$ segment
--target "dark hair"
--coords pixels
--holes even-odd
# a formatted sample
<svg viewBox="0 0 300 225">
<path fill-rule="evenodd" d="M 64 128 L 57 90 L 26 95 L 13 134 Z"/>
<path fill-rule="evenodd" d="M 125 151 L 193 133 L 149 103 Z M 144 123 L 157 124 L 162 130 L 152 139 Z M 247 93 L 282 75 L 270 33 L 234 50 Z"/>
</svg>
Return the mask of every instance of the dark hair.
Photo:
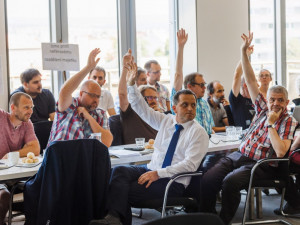
<svg viewBox="0 0 300 225">
<path fill-rule="evenodd" d="M 185 76 L 184 81 L 184 88 L 187 89 L 187 85 L 190 84 L 196 83 L 195 82 L 195 80 L 196 76 L 200 76 L 203 77 L 203 75 L 196 72 L 194 73 L 192 73 Z"/>
<path fill-rule="evenodd" d="M 21 92 L 16 92 L 18 93 L 13 94 L 10 99 L 9 104 L 10 105 L 15 104 L 13 105 L 18 106 L 20 101 L 21 96 L 23 96 L 27 98 L 28 99 L 32 100 L 31 96 L 25 93 Z"/>
<path fill-rule="evenodd" d="M 95 70 L 99 72 L 103 72 L 104 74 L 104 80 L 106 77 L 106 72 L 104 68 L 99 66 L 96 66 L 95 68 L 90 71 L 89 76 L 90 77 L 92 72 Z"/>
<path fill-rule="evenodd" d="M 139 77 L 142 73 L 146 73 L 146 72 L 143 68 L 139 67 L 137 69 L 137 74 L 136 79 L 137 81 Z"/>
<path fill-rule="evenodd" d="M 193 95 L 195 97 L 195 101 L 197 98 L 195 94 L 193 94 L 195 93 L 187 89 L 182 89 L 184 90 L 181 90 L 177 92 L 176 93 L 173 97 L 173 105 L 177 105 L 179 101 L 179 96 L 183 94 L 184 95 Z"/>
<path fill-rule="evenodd" d="M 146 62 L 144 66 L 145 69 L 148 73 L 150 71 L 151 67 L 151 65 L 152 63 L 158 65 L 159 64 L 158 61 L 154 60 L 150 60 Z"/>
<path fill-rule="evenodd" d="M 208 94 L 213 94 L 215 92 L 214 85 L 216 82 L 221 83 L 219 81 L 215 80 L 211 82 L 207 85 L 207 88 Z"/>
<path fill-rule="evenodd" d="M 39 71 L 37 69 L 31 68 L 29 69 L 28 69 L 21 73 L 20 78 L 21 83 L 23 84 L 25 81 L 25 83 L 29 83 L 31 79 L 32 80 L 35 76 L 40 75 L 41 75 Z"/>
</svg>

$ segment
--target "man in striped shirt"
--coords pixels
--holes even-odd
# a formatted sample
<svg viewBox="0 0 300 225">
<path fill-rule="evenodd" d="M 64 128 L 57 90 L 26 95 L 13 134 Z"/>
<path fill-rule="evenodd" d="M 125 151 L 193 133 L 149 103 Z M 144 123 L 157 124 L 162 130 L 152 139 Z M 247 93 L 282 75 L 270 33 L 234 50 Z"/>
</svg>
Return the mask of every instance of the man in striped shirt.
<svg viewBox="0 0 300 225">
<path fill-rule="evenodd" d="M 235 214 L 240 202 L 240 190 L 244 189 L 248 187 L 251 170 L 257 161 L 264 158 L 279 158 L 283 157 L 288 153 L 297 123 L 295 119 L 288 114 L 286 107 L 289 103 L 287 90 L 283 87 L 277 85 L 270 88 L 267 95 L 267 101 L 259 91 L 254 73 L 246 53 L 247 48 L 250 46 L 253 36 L 251 32 L 248 37 L 244 33 L 242 37 L 244 41 L 242 48 L 242 65 L 245 76 L 246 83 L 248 87 L 252 101 L 255 105 L 256 115 L 243 142 L 241 144 L 238 151 L 230 154 L 222 159 L 213 167 L 204 174 L 202 181 L 202 198 L 201 211 L 206 212 L 215 212 L 216 198 L 217 193 L 222 189 L 222 206 L 220 216 L 225 224 L 229 224 Z M 278 173 L 279 168 L 272 164 L 264 164 L 256 170 L 256 178 L 262 179 L 275 178 Z"/>
<path fill-rule="evenodd" d="M 100 53 L 100 49 L 94 49 L 89 56 L 87 64 L 83 69 L 66 81 L 59 94 L 59 99 L 57 103 L 55 117 L 49 139 L 48 145 L 52 142 L 58 140 L 68 140 L 88 138 L 93 133 L 101 133 L 101 139 L 102 143 L 109 147 L 111 145 L 113 137 L 107 126 L 107 119 L 104 110 L 97 108 L 101 94 L 101 89 L 99 84 L 93 80 L 88 80 L 83 83 L 81 87 L 79 97 L 77 98 L 72 98 L 72 94 L 90 71 L 96 66 L 99 61 L 96 57 Z"/>
</svg>

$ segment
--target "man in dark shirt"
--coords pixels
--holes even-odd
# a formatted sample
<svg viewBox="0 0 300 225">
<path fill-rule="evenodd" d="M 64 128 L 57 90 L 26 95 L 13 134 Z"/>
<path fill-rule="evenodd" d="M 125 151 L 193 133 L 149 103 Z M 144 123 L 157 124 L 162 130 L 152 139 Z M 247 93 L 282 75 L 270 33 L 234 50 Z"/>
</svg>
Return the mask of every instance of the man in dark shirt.
<svg viewBox="0 0 300 225">
<path fill-rule="evenodd" d="M 20 75 L 20 79 L 22 84 L 22 86 L 15 90 L 11 95 L 11 97 L 14 93 L 21 92 L 29 94 L 32 97 L 34 106 L 33 111 L 33 113 L 30 119 L 33 123 L 41 121 L 53 120 L 54 119 L 55 111 L 55 100 L 53 95 L 49 90 L 45 89 L 42 88 L 41 79 L 41 75 L 39 71 L 35 69 L 31 68 L 26 70 Z"/>
<path fill-rule="evenodd" d="M 240 60 L 235 70 L 235 72 L 232 85 L 232 89 L 229 95 L 229 99 L 231 110 L 233 117 L 235 125 L 236 126 L 242 126 L 243 129 L 247 129 L 250 125 L 253 117 L 254 115 L 254 110 L 247 86 L 243 77 L 242 76 L 243 72 L 241 62 Z M 253 50 L 253 46 L 250 46 L 247 52 L 248 57 L 252 54 Z"/>
</svg>

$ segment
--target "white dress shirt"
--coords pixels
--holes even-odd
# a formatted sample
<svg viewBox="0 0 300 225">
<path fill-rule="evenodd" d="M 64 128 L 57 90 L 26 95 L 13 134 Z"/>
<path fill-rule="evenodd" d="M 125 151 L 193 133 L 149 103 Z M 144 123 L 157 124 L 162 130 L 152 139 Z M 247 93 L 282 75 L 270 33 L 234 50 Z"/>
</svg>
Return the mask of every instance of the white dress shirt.
<svg viewBox="0 0 300 225">
<path fill-rule="evenodd" d="M 106 111 L 109 109 L 114 108 L 114 103 L 113 98 L 110 92 L 107 90 L 101 88 L 101 95 L 98 107 Z"/>
<path fill-rule="evenodd" d="M 133 108 L 142 119 L 155 129 L 158 130 L 154 145 L 154 150 L 151 161 L 147 166 L 150 170 L 156 170 L 160 178 L 170 177 L 176 174 L 186 172 L 193 172 L 197 170 L 203 158 L 206 154 L 208 150 L 209 139 L 207 133 L 201 125 L 194 120 L 181 124 L 184 128 L 180 133 L 179 139 L 174 154 L 171 165 L 165 168 L 161 168 L 172 137 L 175 131 L 176 116 L 169 114 L 166 115 L 162 113 L 154 111 L 153 109 L 149 107 L 135 85 L 128 87 L 128 98 L 132 108 Z M 190 181 L 190 177 L 177 179 L 177 183 L 182 183 L 186 188 Z"/>
</svg>

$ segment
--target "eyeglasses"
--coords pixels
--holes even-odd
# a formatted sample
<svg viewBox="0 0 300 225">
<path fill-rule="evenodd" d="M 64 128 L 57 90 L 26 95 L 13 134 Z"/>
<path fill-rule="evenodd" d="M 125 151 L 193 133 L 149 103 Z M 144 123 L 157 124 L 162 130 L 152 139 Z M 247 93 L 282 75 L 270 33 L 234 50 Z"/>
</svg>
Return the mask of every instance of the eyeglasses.
<svg viewBox="0 0 300 225">
<path fill-rule="evenodd" d="M 161 70 L 156 71 L 154 72 L 155 71 L 150 71 L 150 73 L 156 74 L 160 74 L 161 72 Z"/>
<path fill-rule="evenodd" d="M 197 83 L 193 82 L 195 83 L 191 83 L 191 85 L 197 85 L 202 88 L 206 86 L 206 85 L 205 81 L 204 83 Z"/>
<path fill-rule="evenodd" d="M 145 100 L 147 101 L 148 100 L 153 101 L 154 100 L 158 101 L 158 97 L 154 96 L 144 96 Z"/>
<path fill-rule="evenodd" d="M 271 76 L 268 74 L 260 74 L 259 77 L 262 78 L 267 78 Z"/>
<path fill-rule="evenodd" d="M 90 93 L 85 91 L 81 91 L 87 94 L 92 98 L 95 98 L 100 99 L 101 95 L 96 95 L 98 94 Z"/>
</svg>

